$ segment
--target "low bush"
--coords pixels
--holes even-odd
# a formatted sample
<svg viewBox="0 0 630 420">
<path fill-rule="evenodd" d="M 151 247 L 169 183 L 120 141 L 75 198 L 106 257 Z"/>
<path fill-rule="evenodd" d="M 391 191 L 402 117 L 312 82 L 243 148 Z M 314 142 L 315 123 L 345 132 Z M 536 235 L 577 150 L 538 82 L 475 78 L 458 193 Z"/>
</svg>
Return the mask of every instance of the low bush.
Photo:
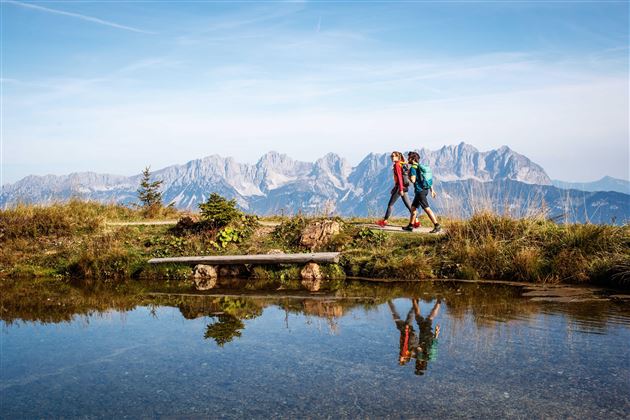
<svg viewBox="0 0 630 420">
<path fill-rule="evenodd" d="M 243 216 L 243 213 L 237 209 L 235 200 L 228 200 L 216 193 L 212 193 L 206 202 L 199 205 L 201 212 L 201 219 L 210 229 L 216 229 L 224 227 Z"/>
<path fill-rule="evenodd" d="M 272 235 L 277 242 L 283 246 L 289 248 L 300 248 L 300 241 L 302 233 L 308 222 L 308 221 L 302 214 L 288 219 L 284 220 L 276 227 L 272 233 Z"/>
</svg>

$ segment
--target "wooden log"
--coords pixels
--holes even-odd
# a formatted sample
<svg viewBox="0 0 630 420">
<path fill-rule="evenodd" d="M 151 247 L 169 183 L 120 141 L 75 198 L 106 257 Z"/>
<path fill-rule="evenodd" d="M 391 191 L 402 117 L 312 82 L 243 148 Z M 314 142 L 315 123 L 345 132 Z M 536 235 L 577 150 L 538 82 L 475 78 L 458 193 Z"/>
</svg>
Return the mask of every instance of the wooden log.
<svg viewBox="0 0 630 420">
<path fill-rule="evenodd" d="M 191 256 L 163 258 L 154 258 L 148 261 L 150 264 L 167 263 L 197 264 L 218 265 L 262 264 L 260 265 L 275 264 L 305 264 L 310 262 L 321 263 L 338 263 L 340 252 L 323 252 L 321 253 L 278 254 L 235 255 L 215 256 Z"/>
</svg>

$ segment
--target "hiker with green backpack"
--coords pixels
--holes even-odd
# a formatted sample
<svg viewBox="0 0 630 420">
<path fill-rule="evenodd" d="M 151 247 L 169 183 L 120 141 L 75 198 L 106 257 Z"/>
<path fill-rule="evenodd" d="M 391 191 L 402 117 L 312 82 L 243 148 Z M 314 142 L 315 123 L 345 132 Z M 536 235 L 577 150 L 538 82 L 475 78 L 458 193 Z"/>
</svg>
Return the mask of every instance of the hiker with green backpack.
<svg viewBox="0 0 630 420">
<path fill-rule="evenodd" d="M 414 186 L 415 195 L 412 206 L 409 225 L 401 229 L 413 232 L 414 227 L 419 227 L 419 223 L 416 222 L 417 210 L 419 206 L 424 210 L 435 227 L 429 233 L 437 233 L 441 231 L 441 227 L 437 220 L 436 216 L 430 208 L 427 197 L 430 191 L 432 199 L 436 197 L 436 193 L 433 187 L 433 177 L 430 167 L 419 163 L 420 158 L 418 153 L 409 151 L 407 160 L 411 166 L 409 172 L 409 180 Z"/>
</svg>

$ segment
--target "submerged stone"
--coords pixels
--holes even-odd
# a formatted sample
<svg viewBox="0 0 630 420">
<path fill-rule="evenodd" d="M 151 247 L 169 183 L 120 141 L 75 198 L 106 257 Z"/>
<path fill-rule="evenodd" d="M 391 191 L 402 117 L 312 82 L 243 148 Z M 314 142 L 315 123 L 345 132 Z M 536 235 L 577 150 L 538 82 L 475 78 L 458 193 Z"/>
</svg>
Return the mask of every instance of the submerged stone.
<svg viewBox="0 0 630 420">
<path fill-rule="evenodd" d="M 195 286 L 197 290 L 208 290 L 216 287 L 218 275 L 216 267 L 212 266 L 199 264 L 195 266 L 193 274 L 193 279 Z"/>
<path fill-rule="evenodd" d="M 320 290 L 323 277 L 319 265 L 313 262 L 309 263 L 301 270 L 300 275 L 302 280 L 301 284 L 310 291 L 318 291 Z"/>
</svg>

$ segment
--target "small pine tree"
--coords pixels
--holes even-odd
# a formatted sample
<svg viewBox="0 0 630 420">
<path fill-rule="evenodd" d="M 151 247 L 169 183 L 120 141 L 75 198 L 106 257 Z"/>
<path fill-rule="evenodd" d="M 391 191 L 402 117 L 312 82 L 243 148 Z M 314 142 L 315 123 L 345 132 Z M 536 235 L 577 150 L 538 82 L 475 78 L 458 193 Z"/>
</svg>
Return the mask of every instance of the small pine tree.
<svg viewBox="0 0 630 420">
<path fill-rule="evenodd" d="M 160 188 L 163 182 L 162 180 L 151 182 L 150 177 L 151 179 L 150 167 L 145 167 L 142 173 L 143 175 L 138 191 L 138 197 L 143 208 L 148 211 L 162 208 L 162 195 Z"/>
<path fill-rule="evenodd" d="M 236 208 L 236 200 L 229 200 L 216 193 L 211 193 L 211 194 L 206 202 L 199 205 L 201 212 L 201 216 L 203 221 L 213 228 L 220 228 L 225 226 L 234 220 L 238 219 L 243 213 Z"/>
</svg>

